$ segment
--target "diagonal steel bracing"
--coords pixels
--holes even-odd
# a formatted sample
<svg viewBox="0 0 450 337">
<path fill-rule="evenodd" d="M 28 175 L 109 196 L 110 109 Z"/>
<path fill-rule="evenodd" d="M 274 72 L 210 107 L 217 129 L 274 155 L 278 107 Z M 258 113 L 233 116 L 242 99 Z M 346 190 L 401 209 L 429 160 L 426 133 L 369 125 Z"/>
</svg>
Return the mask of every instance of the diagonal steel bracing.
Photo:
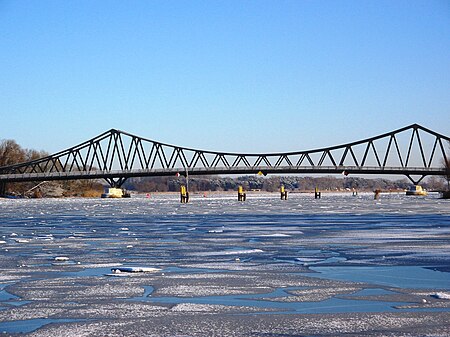
<svg viewBox="0 0 450 337">
<path fill-rule="evenodd" d="M 120 186 L 128 177 L 147 176 L 169 176 L 178 173 L 186 173 L 190 175 L 225 174 L 252 174 L 257 172 L 287 174 L 304 173 L 325 173 L 366 174 L 387 175 L 398 174 L 407 176 L 415 184 L 428 175 L 445 175 L 444 163 L 450 158 L 450 138 L 416 124 L 414 124 L 394 131 L 351 143 L 313 150 L 283 153 L 253 154 L 219 152 L 193 149 L 165 144 L 113 129 L 73 147 L 37 160 L 0 168 L 0 183 L 19 181 L 31 181 L 105 178 L 111 186 Z"/>
</svg>

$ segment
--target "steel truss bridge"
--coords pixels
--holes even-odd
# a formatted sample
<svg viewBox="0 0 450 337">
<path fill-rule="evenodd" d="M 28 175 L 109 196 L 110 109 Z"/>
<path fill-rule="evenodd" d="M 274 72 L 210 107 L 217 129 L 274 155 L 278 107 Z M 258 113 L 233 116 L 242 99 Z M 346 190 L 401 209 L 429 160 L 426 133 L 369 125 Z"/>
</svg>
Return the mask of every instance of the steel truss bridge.
<svg viewBox="0 0 450 337">
<path fill-rule="evenodd" d="M 5 189 L 6 182 L 42 181 L 104 178 L 112 187 L 119 187 L 130 177 L 189 175 L 246 174 L 339 174 L 404 175 L 410 179 L 412 183 L 417 184 L 426 176 L 449 174 L 445 164 L 450 158 L 450 138 L 414 123 L 406 127 L 370 138 L 341 145 L 311 150 L 294 152 L 261 154 L 243 153 L 230 153 L 200 150 L 170 145 L 136 136 L 119 130 L 112 129 L 78 145 L 40 159 L 0 168 L 0 185 Z"/>
</svg>

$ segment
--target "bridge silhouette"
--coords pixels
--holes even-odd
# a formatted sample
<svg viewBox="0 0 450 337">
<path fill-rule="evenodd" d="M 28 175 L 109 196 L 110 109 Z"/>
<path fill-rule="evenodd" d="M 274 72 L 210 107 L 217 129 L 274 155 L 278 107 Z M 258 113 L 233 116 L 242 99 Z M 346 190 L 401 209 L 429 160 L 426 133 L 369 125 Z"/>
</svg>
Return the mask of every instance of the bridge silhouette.
<svg viewBox="0 0 450 337">
<path fill-rule="evenodd" d="M 137 136 L 114 129 L 108 131 L 73 147 L 39 159 L 10 166 L 0 167 L 0 184 L 4 189 L 7 182 L 42 181 L 104 178 L 113 187 L 120 187 L 129 177 L 189 175 L 246 174 L 340 174 L 403 175 L 409 178 L 412 183 L 417 184 L 427 175 L 446 175 L 446 169 L 444 164 L 450 157 L 450 138 L 414 123 L 409 126 L 373 137 L 351 143 L 312 150 L 282 153 L 255 154 L 251 153 L 231 153 L 201 150 L 170 145 Z"/>
</svg>

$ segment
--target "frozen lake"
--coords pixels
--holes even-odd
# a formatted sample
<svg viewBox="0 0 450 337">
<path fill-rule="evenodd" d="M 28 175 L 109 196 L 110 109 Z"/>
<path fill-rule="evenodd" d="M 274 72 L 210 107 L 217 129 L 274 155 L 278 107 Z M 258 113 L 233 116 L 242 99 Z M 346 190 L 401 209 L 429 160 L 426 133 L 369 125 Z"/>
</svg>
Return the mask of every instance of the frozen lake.
<svg viewBox="0 0 450 337">
<path fill-rule="evenodd" d="M 364 329 L 357 321 L 349 328 L 349 333 L 364 333 L 373 329 L 392 331 L 409 331 L 408 327 L 434 333 L 447 326 L 419 323 L 426 319 L 450 321 L 450 275 L 450 202 L 432 194 L 426 197 L 408 197 L 401 194 L 383 194 L 375 201 L 372 194 L 323 194 L 322 199 L 315 200 L 313 194 L 291 194 L 288 201 L 281 201 L 278 193 L 268 194 L 249 193 L 246 202 L 238 202 L 235 194 L 192 195 L 190 204 L 180 204 L 178 194 L 137 195 L 129 199 L 0 199 L 0 332 L 48 336 L 62 332 L 97 336 L 106 323 L 113 326 L 117 334 L 138 335 L 143 331 L 161 335 L 200 335 L 206 330 L 229 324 L 231 332 L 222 335 L 247 335 L 250 328 L 259 333 L 292 333 L 277 326 L 291 325 L 299 320 L 317 320 L 311 331 L 303 321 L 294 333 L 325 334 L 332 321 L 338 334 L 344 321 L 361 314 L 375 322 Z M 111 269 L 122 267 L 158 268 L 150 273 L 112 273 Z M 394 317 L 403 317 L 412 320 L 386 324 Z M 243 315 L 247 317 L 245 327 L 238 328 Z M 179 322 L 176 327 L 166 328 L 175 319 Z"/>
</svg>

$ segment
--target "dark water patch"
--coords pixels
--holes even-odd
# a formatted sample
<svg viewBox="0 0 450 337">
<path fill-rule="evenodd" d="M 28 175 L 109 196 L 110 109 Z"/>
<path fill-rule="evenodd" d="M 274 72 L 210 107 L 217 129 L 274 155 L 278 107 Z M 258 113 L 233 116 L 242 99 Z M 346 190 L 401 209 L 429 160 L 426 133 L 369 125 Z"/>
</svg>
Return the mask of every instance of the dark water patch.
<svg viewBox="0 0 450 337">
<path fill-rule="evenodd" d="M 252 307 L 264 309 L 278 309 L 282 313 L 290 312 L 293 313 L 309 313 L 313 314 L 330 313 L 372 312 L 389 312 L 400 311 L 394 307 L 405 304 L 406 303 L 394 302 L 389 302 L 335 298 L 316 302 L 276 301 L 265 301 L 264 298 L 277 298 L 289 296 L 286 291 L 290 290 L 305 289 L 297 287 L 289 287 L 287 288 L 279 288 L 268 294 L 225 295 L 219 296 L 202 296 L 185 298 L 172 296 L 162 297 L 158 297 L 136 298 L 136 300 L 143 300 L 156 303 L 172 304 L 191 303 L 199 304 L 220 305 L 238 307 Z"/>
<path fill-rule="evenodd" d="M 149 296 L 153 293 L 154 289 L 154 287 L 150 286 L 144 286 L 144 292 L 143 297 L 145 298 Z"/>
<path fill-rule="evenodd" d="M 413 288 L 426 289 L 430 288 L 443 289 L 450 289 L 450 274 L 437 271 L 426 268 L 415 266 L 331 266 L 323 267 L 316 266 L 309 268 L 317 273 L 310 276 L 313 277 L 335 280 L 357 282 L 361 282 L 378 285 L 401 288 Z"/>
<path fill-rule="evenodd" d="M 0 284 L 0 303 L 1 305 L 0 310 L 11 309 L 9 308 L 13 306 L 16 307 L 31 303 L 31 301 L 22 301 L 20 297 L 10 293 L 7 290 L 3 289 L 7 286 L 11 285 L 13 284 Z"/>
<path fill-rule="evenodd" d="M 6 304 L 10 306 L 17 307 L 22 306 L 33 302 L 31 301 L 8 301 L 3 303 L 4 304 Z"/>
<path fill-rule="evenodd" d="M 135 301 L 143 301 L 164 304 L 177 304 L 188 303 L 214 305 L 221 305 L 235 307 L 251 307 L 263 309 L 271 309 L 280 310 L 279 313 L 314 313 L 318 314 L 323 313 L 378 312 L 389 312 L 400 311 L 394 307 L 405 304 L 406 303 L 380 301 L 360 300 L 356 300 L 345 298 L 331 298 L 326 300 L 314 302 L 301 301 L 295 301 L 295 296 L 290 295 L 288 291 L 302 290 L 307 287 L 290 287 L 278 288 L 269 293 L 257 294 L 228 295 L 212 296 L 179 297 L 175 296 L 162 296 L 156 297 L 152 296 L 154 289 L 152 286 L 144 286 L 145 291 L 142 296 L 131 298 L 128 300 Z M 360 295 L 368 295 L 392 293 L 383 289 L 366 289 L 357 293 Z M 275 299 L 293 297 L 294 301 L 276 301 Z M 418 309 L 404 309 L 401 311 L 413 311 Z M 264 300 L 273 298 L 274 300 Z"/>
<path fill-rule="evenodd" d="M 40 319 L 18 320 L 14 321 L 0 322 L 0 334 L 16 334 L 29 333 L 34 331 L 48 324 L 57 323 L 61 324 L 62 323 L 81 322 L 87 320 L 73 319 L 57 319 L 44 318 Z"/>
<path fill-rule="evenodd" d="M 127 300 L 132 301 L 147 301 L 149 296 L 154 292 L 154 287 L 152 286 L 143 286 L 144 290 L 144 292 L 142 296 L 139 296 L 127 299 Z"/>
<path fill-rule="evenodd" d="M 442 266 L 428 267 L 424 267 L 427 269 L 434 270 L 432 271 L 437 271 L 441 272 L 450 273 L 450 265 L 446 266 Z"/>
<path fill-rule="evenodd" d="M 9 285 L 12 285 L 10 284 L 0 284 L 0 302 L 12 300 L 17 300 L 19 297 L 10 293 L 6 290 L 4 288 Z"/>
</svg>

